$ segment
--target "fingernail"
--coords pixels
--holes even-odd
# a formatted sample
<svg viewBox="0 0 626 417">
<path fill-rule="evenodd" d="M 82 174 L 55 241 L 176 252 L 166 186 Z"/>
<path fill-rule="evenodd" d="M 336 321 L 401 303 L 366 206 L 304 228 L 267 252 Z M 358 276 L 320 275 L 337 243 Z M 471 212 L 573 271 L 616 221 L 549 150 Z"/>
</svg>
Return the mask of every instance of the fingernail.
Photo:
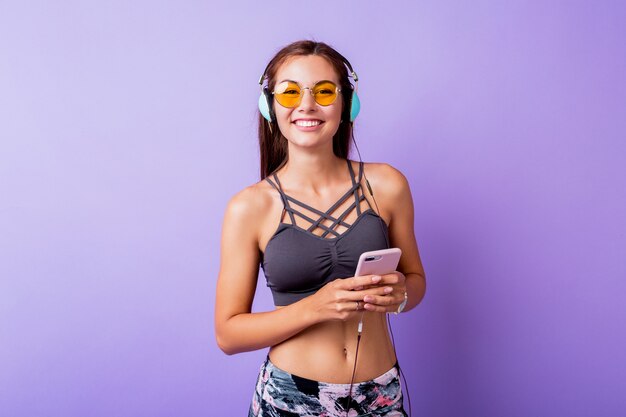
<svg viewBox="0 0 626 417">
<path fill-rule="evenodd" d="M 373 276 L 372 279 L 373 282 L 377 282 L 381 280 L 381 277 L 379 276 Z"/>
<path fill-rule="evenodd" d="M 365 303 L 373 301 L 373 297 L 368 295 L 369 296 L 365 296 L 364 298 L 364 302 L 367 302 Z"/>
<path fill-rule="evenodd" d="M 384 290 L 385 293 L 391 293 L 393 290 L 393 288 L 389 287 L 385 287 Z"/>
<path fill-rule="evenodd" d="M 361 286 L 357 287 L 356 286 L 355 290 L 358 291 L 362 290 L 364 288 Z"/>
</svg>

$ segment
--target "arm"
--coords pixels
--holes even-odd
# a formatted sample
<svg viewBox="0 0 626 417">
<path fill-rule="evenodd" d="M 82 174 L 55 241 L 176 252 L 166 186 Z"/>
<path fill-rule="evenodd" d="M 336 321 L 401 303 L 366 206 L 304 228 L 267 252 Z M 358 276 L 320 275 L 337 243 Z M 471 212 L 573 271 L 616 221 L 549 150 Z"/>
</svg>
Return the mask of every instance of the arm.
<svg viewBox="0 0 626 417">
<path fill-rule="evenodd" d="M 389 220 L 390 247 L 398 247 L 403 251 L 397 273 L 385 275 L 381 283 L 393 286 L 394 290 L 391 294 L 382 296 L 371 296 L 363 300 L 368 303 L 364 307 L 370 311 L 387 312 L 395 312 L 400 304 L 404 299 L 404 291 L 407 292 L 408 299 L 404 311 L 409 311 L 418 305 L 424 297 L 426 288 L 425 274 L 420 257 L 414 233 L 414 211 L 413 202 L 409 185 L 405 177 L 397 170 L 386 164 L 374 164 L 367 173 L 370 177 L 370 182 L 373 189 L 383 215 L 388 216 Z"/>
<path fill-rule="evenodd" d="M 294 335 L 314 323 L 302 307 L 302 303 L 295 303 L 285 308 L 269 312 L 253 314 L 250 313 L 257 282 L 259 260 L 258 241 L 258 215 L 259 203 L 254 203 L 261 196 L 259 192 L 249 188 L 236 195 L 229 203 L 224 218 L 221 243 L 220 268 L 217 285 L 215 311 L 215 327 L 217 343 L 225 353 L 231 354 L 258 349 L 276 344 Z"/>
<path fill-rule="evenodd" d="M 278 344 L 314 324 L 328 320 L 346 320 L 360 313 L 355 311 L 356 300 L 362 300 L 365 294 L 384 294 L 384 287 L 376 288 L 360 291 L 351 291 L 355 288 L 378 282 L 369 276 L 336 280 L 327 284 L 315 294 L 283 308 L 268 312 L 250 313 L 257 282 L 259 260 L 259 233 L 262 215 L 271 209 L 272 200 L 258 190 L 249 188 L 235 196 L 228 205 L 224 220 L 222 233 L 220 270 L 217 284 L 215 314 L 215 331 L 218 345 L 226 354 L 231 354 L 260 349 Z"/>
</svg>

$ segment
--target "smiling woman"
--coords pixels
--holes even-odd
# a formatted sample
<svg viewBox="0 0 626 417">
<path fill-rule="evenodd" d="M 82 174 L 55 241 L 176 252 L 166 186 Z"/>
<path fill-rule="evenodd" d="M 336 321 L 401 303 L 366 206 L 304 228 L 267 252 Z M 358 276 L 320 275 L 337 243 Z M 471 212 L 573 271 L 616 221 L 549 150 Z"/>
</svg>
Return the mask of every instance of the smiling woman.
<svg viewBox="0 0 626 417">
<path fill-rule="evenodd" d="M 327 44 L 301 40 L 285 47 L 270 61 L 261 79 L 259 138 L 261 150 L 261 181 L 246 188 L 233 197 L 227 208 L 223 227 L 221 261 L 216 300 L 215 326 L 218 345 L 227 355 L 270 347 L 266 361 L 262 364 L 248 416 L 303 415 L 343 416 L 352 413 L 382 416 L 405 416 L 397 359 L 388 331 L 386 313 L 412 310 L 422 299 L 425 292 L 425 278 L 413 230 L 413 205 L 408 183 L 400 172 L 386 164 L 356 162 L 348 159 L 353 122 L 358 114 L 360 102 L 350 79 L 359 80 L 348 61 Z M 396 271 L 381 275 L 354 276 L 360 253 L 391 247 L 399 247 L 403 254 Z M 251 313 L 259 266 L 263 268 L 276 307 L 273 311 Z"/>
</svg>

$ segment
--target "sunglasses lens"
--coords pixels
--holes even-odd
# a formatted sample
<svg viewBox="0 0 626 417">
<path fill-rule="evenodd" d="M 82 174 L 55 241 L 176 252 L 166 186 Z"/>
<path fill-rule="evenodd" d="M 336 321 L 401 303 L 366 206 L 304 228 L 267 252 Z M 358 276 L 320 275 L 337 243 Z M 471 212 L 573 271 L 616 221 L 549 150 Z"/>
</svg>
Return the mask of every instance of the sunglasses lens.
<svg viewBox="0 0 626 417">
<path fill-rule="evenodd" d="M 331 104 L 336 100 L 337 96 L 337 86 L 333 83 L 329 81 L 323 81 L 315 85 L 313 92 L 315 97 L 315 101 L 319 104 L 323 106 L 327 106 Z"/>
<path fill-rule="evenodd" d="M 282 106 L 290 108 L 295 107 L 299 104 L 300 100 L 301 92 L 300 87 L 295 83 L 286 81 L 279 84 L 277 84 L 274 90 L 274 95 L 276 99 Z"/>
</svg>

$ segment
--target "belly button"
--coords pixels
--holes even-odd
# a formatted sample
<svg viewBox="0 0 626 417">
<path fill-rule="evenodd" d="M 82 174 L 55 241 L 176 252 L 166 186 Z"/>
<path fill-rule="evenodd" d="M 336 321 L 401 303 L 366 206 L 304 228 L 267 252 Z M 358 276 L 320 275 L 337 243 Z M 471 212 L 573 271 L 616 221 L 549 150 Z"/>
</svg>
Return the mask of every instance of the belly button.
<svg viewBox="0 0 626 417">
<path fill-rule="evenodd" d="M 343 352 L 344 356 L 347 356 L 348 352 L 346 348 L 343 348 Z"/>
</svg>

